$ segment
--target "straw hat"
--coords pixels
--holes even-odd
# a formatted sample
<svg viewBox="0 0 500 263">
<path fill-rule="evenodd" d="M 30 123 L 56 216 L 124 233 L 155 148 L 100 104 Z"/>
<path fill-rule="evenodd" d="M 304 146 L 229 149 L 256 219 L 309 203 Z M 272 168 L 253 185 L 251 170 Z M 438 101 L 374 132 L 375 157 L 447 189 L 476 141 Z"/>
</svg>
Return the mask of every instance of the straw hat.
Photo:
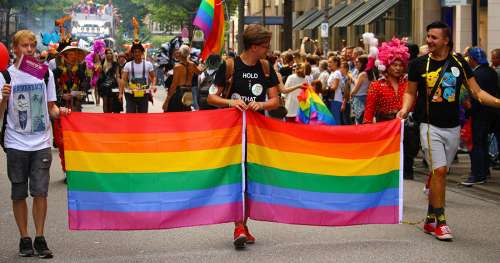
<svg viewBox="0 0 500 263">
<path fill-rule="evenodd" d="M 66 46 L 58 55 L 60 56 L 69 51 L 76 51 L 78 58 L 77 60 L 79 61 L 83 61 L 85 58 L 85 56 L 90 52 L 86 50 L 75 46 Z"/>
</svg>

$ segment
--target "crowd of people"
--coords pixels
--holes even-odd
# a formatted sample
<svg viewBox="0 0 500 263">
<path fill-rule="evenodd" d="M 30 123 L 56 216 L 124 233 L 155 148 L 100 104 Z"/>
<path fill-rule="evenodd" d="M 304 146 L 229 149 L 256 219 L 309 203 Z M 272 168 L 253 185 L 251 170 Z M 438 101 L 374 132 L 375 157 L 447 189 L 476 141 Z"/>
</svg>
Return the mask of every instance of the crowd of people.
<svg viewBox="0 0 500 263">
<path fill-rule="evenodd" d="M 191 58 L 191 47 L 176 37 L 168 46 L 168 62 L 163 69 L 160 83 L 164 83 L 168 93 L 162 107 L 165 112 L 193 111 L 231 107 L 242 111 L 250 110 L 287 122 L 296 123 L 299 109 L 298 96 L 305 85 L 312 85 L 330 111 L 337 125 L 358 125 L 382 122 L 398 118 L 405 119 L 404 164 L 404 178 L 413 180 L 413 160 L 420 148 L 430 169 L 428 178 L 429 201 L 424 230 L 441 240 L 449 240 L 453 238 L 445 216 L 445 178 L 460 146 L 460 130 L 468 118 L 472 129 L 471 175 L 464 185 L 484 183 L 489 176 L 488 135 L 493 132 L 500 139 L 499 114 L 494 108 L 500 107 L 500 49 L 493 49 L 491 66 L 483 49 L 476 47 L 469 48 L 462 54 L 454 53 L 449 27 L 441 22 L 434 22 L 427 27 L 427 46 L 419 47 L 397 37 L 380 45 L 373 34 L 363 35 L 365 47 L 347 47 L 324 54 L 313 40 L 304 37 L 300 50 L 270 51 L 271 32 L 259 25 L 248 25 L 242 35 L 244 48 L 242 54 L 210 55 L 203 63 Z M 80 111 L 92 88 L 102 97 L 104 113 L 146 113 L 158 80 L 153 63 L 144 58 L 145 48 L 136 39 L 127 53 L 119 53 L 107 47 L 103 55 L 96 53 L 92 60 L 92 72 L 84 61 L 89 52 L 63 41 L 59 45 L 57 54 L 40 53 L 39 58 L 45 60 L 50 69 L 45 79 L 40 80 L 12 66 L 0 78 L 2 93 L 0 110 L 4 111 L 5 145 L 9 178 L 12 184 L 13 210 L 21 237 L 19 255 L 30 256 L 36 252 L 40 257 L 51 257 L 43 232 L 47 206 L 48 172 L 51 161 L 50 116 L 53 122 L 54 143 L 59 149 L 62 166 L 64 171 L 64 148 L 59 116 Z M 23 30 L 15 34 L 13 44 L 16 65 L 22 55 L 36 56 L 36 37 L 31 31 Z M 42 96 L 38 106 L 39 120 L 23 115 L 22 100 L 27 92 L 36 92 Z M 246 220 L 235 222 L 234 245 L 238 249 L 256 241 L 249 231 Z M 34 246 L 27 230 L 27 211 L 26 198 L 29 192 L 34 199 L 34 216 L 36 232 Z M 313 47 L 308 53 L 307 45 Z"/>
</svg>

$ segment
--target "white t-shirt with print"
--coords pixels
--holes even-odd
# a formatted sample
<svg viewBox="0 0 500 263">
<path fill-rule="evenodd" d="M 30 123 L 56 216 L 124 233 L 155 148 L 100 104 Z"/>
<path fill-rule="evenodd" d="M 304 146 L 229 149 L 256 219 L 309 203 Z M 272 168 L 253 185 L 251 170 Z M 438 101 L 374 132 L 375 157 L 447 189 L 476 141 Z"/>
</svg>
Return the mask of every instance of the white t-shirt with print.
<svg viewBox="0 0 500 263">
<path fill-rule="evenodd" d="M 52 73 L 49 69 L 49 74 L 48 87 L 46 87 L 44 79 L 39 79 L 19 70 L 12 65 L 8 70 L 11 77 L 11 93 L 9 98 L 8 107 L 7 124 L 5 134 L 5 147 L 25 151 L 35 151 L 51 147 L 51 125 L 49 117 L 47 102 L 53 102 L 57 100 L 54 78 Z M 4 86 L 5 80 L 0 74 L 0 87 Z"/>
<path fill-rule="evenodd" d="M 133 61 L 127 62 L 122 70 L 129 73 L 129 83 L 132 79 L 137 78 L 141 78 L 145 77 L 147 82 L 149 82 L 149 72 L 151 72 L 155 69 L 152 63 L 148 61 L 142 61 L 142 62 L 138 64 Z M 134 68 L 134 76 L 132 76 L 132 64 Z M 143 67 L 145 66 L 146 73 L 144 75 L 143 72 Z M 145 63 L 145 65 L 142 64 Z"/>
</svg>

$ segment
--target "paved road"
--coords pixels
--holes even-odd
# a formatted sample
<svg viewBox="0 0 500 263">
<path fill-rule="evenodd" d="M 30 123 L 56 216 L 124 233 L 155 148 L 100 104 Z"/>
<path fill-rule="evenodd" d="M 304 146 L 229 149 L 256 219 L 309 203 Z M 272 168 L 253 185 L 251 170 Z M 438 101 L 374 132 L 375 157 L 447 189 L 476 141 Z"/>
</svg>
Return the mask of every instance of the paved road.
<svg viewBox="0 0 500 263">
<path fill-rule="evenodd" d="M 233 228 L 231 224 L 156 231 L 136 231 L 132 232 L 120 231 L 69 231 L 67 223 L 66 185 L 62 183 L 63 177 L 56 149 L 54 149 L 49 198 L 49 209 L 46 234 L 49 246 L 54 252 L 55 256 L 50 262 L 260 262 L 470 262 L 500 262 L 500 199 L 498 195 L 451 186 L 447 193 L 448 204 L 447 211 L 449 223 L 457 238 L 452 242 L 441 242 L 423 233 L 419 227 L 410 225 L 372 225 L 345 227 L 322 227 L 300 226 L 251 221 L 249 225 L 257 238 L 257 242 L 243 251 L 234 251 L 231 241 Z M 4 200 L 0 205 L 0 235 L 2 242 L 0 249 L 0 262 L 34 262 L 40 259 L 17 257 L 18 235 L 11 210 L 9 183 L 5 173 L 5 155 L 0 153 L 0 200 Z M 423 218 L 426 210 L 426 199 L 421 190 L 423 186 L 423 176 L 417 173 L 417 180 L 404 182 L 404 211 L 406 220 L 417 221 Z M 30 232 L 34 232 L 32 224 Z"/>
</svg>

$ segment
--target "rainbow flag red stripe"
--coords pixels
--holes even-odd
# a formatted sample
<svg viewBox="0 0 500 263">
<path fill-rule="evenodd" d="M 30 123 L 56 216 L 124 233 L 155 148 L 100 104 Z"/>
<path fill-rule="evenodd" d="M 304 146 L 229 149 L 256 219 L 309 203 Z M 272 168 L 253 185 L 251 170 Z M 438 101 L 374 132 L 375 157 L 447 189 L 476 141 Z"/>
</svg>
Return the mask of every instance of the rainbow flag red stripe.
<svg viewBox="0 0 500 263">
<path fill-rule="evenodd" d="M 121 230 L 158 229 L 213 224 L 237 221 L 242 219 L 243 214 L 242 171 L 242 114 L 234 110 L 200 112 L 196 114 L 186 113 L 152 114 L 102 114 L 74 113 L 62 120 L 68 182 L 68 198 L 69 228 L 75 230 Z"/>
<path fill-rule="evenodd" d="M 249 199 L 248 213 L 252 219 L 266 221 L 295 224 L 337 226 L 364 224 L 396 224 L 402 220 L 402 176 L 400 172 L 401 152 L 401 122 L 397 120 L 378 124 L 357 126 L 309 126 L 285 123 L 255 114 L 248 114 L 247 127 L 247 195 Z"/>
</svg>

